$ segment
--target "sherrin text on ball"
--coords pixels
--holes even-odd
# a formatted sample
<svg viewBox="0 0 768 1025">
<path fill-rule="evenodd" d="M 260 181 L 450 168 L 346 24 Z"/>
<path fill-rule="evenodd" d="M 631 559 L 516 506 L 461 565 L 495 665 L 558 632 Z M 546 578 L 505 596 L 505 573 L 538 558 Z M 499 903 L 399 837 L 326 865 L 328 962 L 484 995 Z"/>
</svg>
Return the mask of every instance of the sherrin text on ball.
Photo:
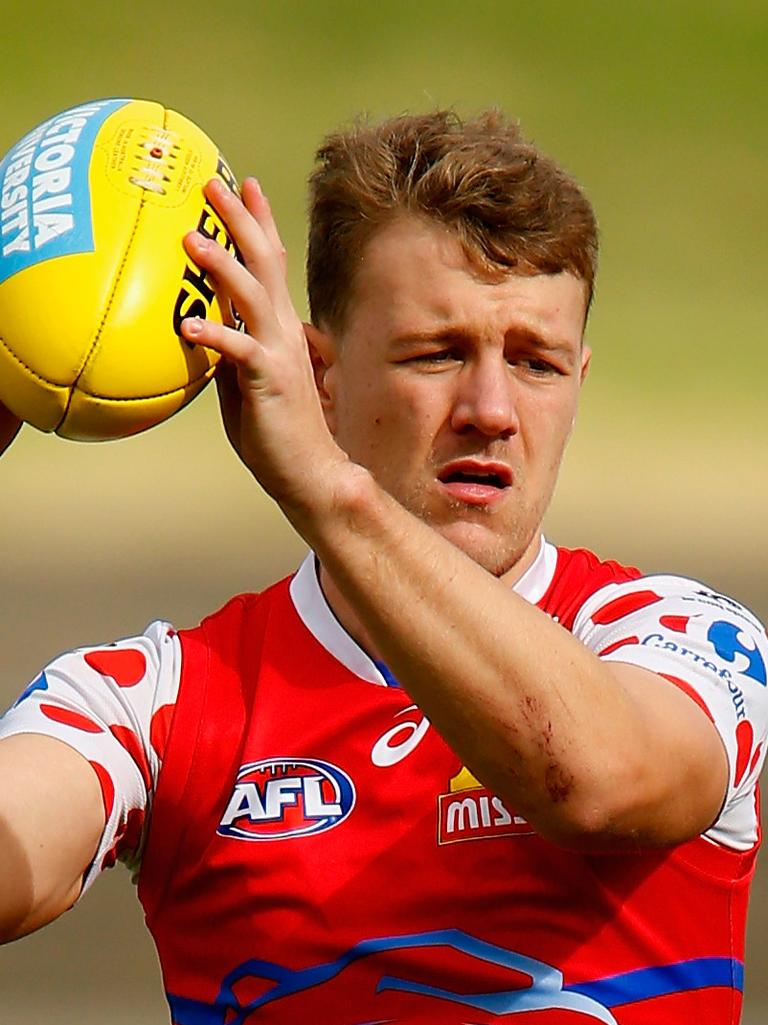
<svg viewBox="0 0 768 1025">
<path fill-rule="evenodd" d="M 77 440 L 106 440 L 138 433 L 166 419 L 192 399 L 212 377 L 218 357 L 212 351 L 186 343 L 178 334 L 183 317 L 198 316 L 220 321 L 223 317 L 210 279 L 187 257 L 181 241 L 186 232 L 195 229 L 235 251 L 221 220 L 205 198 L 202 185 L 215 175 L 236 191 L 235 177 L 212 141 L 189 119 L 152 101 L 115 98 L 85 103 L 53 116 L 23 137 L 0 162 L 0 398 L 15 414 L 41 430 Z"/>
</svg>

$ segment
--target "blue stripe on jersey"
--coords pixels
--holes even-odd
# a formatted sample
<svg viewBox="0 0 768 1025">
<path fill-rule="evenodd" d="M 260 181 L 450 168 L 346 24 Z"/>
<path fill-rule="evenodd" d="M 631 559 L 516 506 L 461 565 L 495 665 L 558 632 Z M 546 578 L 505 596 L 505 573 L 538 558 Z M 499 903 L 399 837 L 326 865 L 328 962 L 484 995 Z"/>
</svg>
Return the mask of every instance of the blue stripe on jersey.
<svg viewBox="0 0 768 1025">
<path fill-rule="evenodd" d="M 566 985 L 564 989 L 591 997 L 609 1008 L 684 991 L 713 987 L 727 987 L 743 991 L 744 967 L 743 962 L 725 957 L 710 957 L 636 970 L 588 983 Z"/>
<path fill-rule="evenodd" d="M 564 985 L 562 973 L 555 967 L 453 929 L 394 937 L 381 937 L 360 942 L 335 961 L 299 969 L 290 969 L 275 963 L 255 959 L 242 963 L 224 979 L 217 1000 L 212 1004 L 167 993 L 175 1025 L 221 1025 L 225 1020 L 232 1025 L 241 1025 L 262 1006 L 322 986 L 343 973 L 346 968 L 359 959 L 383 952 L 437 946 L 448 946 L 471 957 L 527 974 L 531 980 L 531 987 L 501 992 L 471 995 L 448 991 L 406 979 L 385 975 L 378 980 L 377 991 L 395 990 L 432 997 L 501 1016 L 513 1015 L 525 1010 L 561 1009 L 583 1014 L 607 1025 L 616 1025 L 610 1008 L 677 993 L 712 987 L 743 989 L 743 962 L 724 957 L 701 958 L 660 966 L 639 969 L 588 982 Z M 274 983 L 250 1003 L 242 1004 L 237 998 L 235 988 L 245 979 Z"/>
<path fill-rule="evenodd" d="M 381 674 L 385 682 L 388 687 L 400 688 L 401 685 L 391 672 L 386 664 L 379 661 L 373 660 L 374 664 Z"/>
</svg>

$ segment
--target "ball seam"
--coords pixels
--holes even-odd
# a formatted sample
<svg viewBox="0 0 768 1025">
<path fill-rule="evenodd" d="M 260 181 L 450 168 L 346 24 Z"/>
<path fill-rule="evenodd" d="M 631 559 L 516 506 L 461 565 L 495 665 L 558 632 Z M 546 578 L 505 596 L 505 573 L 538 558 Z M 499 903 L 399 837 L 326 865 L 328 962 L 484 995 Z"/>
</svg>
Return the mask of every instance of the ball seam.
<svg viewBox="0 0 768 1025">
<path fill-rule="evenodd" d="M 110 402 L 138 402 L 161 398 L 185 391 L 207 377 L 212 376 L 216 369 L 215 365 L 208 367 L 196 377 L 189 379 L 185 385 L 159 392 L 154 392 L 142 395 L 126 397 L 104 395 L 79 388 L 79 393 L 98 400 Z M 45 385 L 53 388 L 71 390 L 74 386 L 73 384 L 59 383 L 44 377 L 36 371 L 22 359 L 10 347 L 4 338 L 0 334 L 0 345 L 8 355 L 33 377 Z"/>
<path fill-rule="evenodd" d="M 58 432 L 65 422 L 70 410 L 75 390 L 81 377 L 98 350 L 101 338 L 129 257 L 132 249 L 146 203 L 146 192 L 142 190 L 135 221 L 119 266 L 100 322 L 96 330 L 92 344 L 79 369 L 72 384 L 64 412 L 62 417 L 55 429 Z M 163 129 L 167 129 L 168 117 L 168 110 L 163 107 Z M 174 389 L 169 394 L 180 389 Z"/>
<path fill-rule="evenodd" d="M 184 385 L 162 392 L 147 395 L 124 397 L 114 397 L 78 389 L 79 395 L 84 395 L 97 400 L 114 403 L 140 402 L 165 397 L 186 391 L 200 381 L 212 375 L 215 370 L 215 366 L 209 368 L 197 377 L 188 380 Z"/>
<path fill-rule="evenodd" d="M 30 375 L 46 385 L 64 389 L 69 389 L 73 385 L 66 383 L 58 383 L 44 377 L 27 364 L 10 346 L 0 334 L 0 344 L 8 355 L 27 371 Z"/>
<path fill-rule="evenodd" d="M 91 345 L 75 375 L 63 414 L 55 429 L 57 431 L 63 426 L 69 413 L 73 397 L 79 381 L 99 347 L 100 340 L 110 312 L 130 253 L 136 236 L 144 207 L 144 197 L 142 193 L 134 223 L 122 259 L 118 268 L 100 321 L 97 328 Z"/>
</svg>

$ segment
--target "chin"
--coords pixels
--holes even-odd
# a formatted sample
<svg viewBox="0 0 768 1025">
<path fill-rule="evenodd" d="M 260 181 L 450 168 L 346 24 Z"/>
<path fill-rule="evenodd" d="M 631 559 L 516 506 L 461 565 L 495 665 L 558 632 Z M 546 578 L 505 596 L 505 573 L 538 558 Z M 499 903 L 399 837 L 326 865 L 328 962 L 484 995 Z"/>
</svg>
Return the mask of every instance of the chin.
<svg viewBox="0 0 768 1025">
<path fill-rule="evenodd" d="M 481 507 L 469 507 L 460 502 L 430 501 L 422 490 L 406 494 L 394 487 L 388 492 L 407 509 L 492 575 L 500 577 L 512 570 L 528 552 L 540 526 L 540 519 L 530 507 L 522 510 L 518 507 L 515 516 L 510 515 L 511 509 L 494 511 Z"/>
<path fill-rule="evenodd" d="M 502 537 L 479 524 L 456 523 L 437 528 L 438 533 L 493 576 L 501 577 L 514 567 L 526 554 L 535 531 L 522 532 L 518 526 L 512 528 Z"/>
</svg>

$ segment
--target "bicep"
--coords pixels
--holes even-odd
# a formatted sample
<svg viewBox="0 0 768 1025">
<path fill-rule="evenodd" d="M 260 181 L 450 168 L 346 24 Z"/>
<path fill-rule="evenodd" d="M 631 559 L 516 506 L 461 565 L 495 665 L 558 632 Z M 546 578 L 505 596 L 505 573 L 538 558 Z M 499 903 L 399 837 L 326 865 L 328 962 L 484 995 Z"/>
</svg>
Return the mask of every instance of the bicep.
<svg viewBox="0 0 768 1025">
<path fill-rule="evenodd" d="M 765 685 L 768 644 L 765 629 L 748 609 L 695 581 L 660 575 L 606 586 L 591 596 L 578 612 L 572 632 L 617 675 L 632 703 L 628 761 L 634 769 L 629 790 L 641 809 L 637 816 L 650 842 L 676 843 L 703 832 L 712 841 L 742 852 L 754 846 L 759 835 L 754 793 L 768 733 L 768 689 Z"/>
<path fill-rule="evenodd" d="M 0 939 L 5 941 L 17 938 L 50 922 L 72 905 L 79 895 L 84 875 L 97 850 L 105 822 L 105 813 L 101 789 L 95 772 L 85 757 L 62 741 L 52 737 L 33 734 L 18 734 L 0 740 Z"/>
<path fill-rule="evenodd" d="M 641 837 L 650 843 L 664 845 L 683 842 L 706 831 L 717 819 L 728 793 L 729 763 L 724 743 L 705 705 L 688 692 L 658 674 L 631 664 L 614 662 L 609 670 L 630 698 L 636 711 L 637 730 L 636 735 L 637 749 L 631 762 L 636 768 L 625 781 L 627 834 Z"/>
</svg>

